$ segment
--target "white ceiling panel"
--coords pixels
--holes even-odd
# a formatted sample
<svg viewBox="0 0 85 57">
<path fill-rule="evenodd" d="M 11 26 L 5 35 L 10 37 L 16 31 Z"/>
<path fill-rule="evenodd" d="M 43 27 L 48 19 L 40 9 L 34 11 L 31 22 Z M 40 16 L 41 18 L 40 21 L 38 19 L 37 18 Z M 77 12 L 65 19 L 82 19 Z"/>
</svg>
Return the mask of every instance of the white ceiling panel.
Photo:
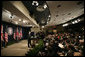
<svg viewBox="0 0 85 57">
<path fill-rule="evenodd" d="M 51 15 L 51 20 L 46 26 L 58 25 L 62 23 L 64 23 L 77 17 L 83 14 L 84 14 L 84 7 L 83 9 L 84 5 L 84 1 L 83 3 L 80 1 L 47 1 L 47 3 L 49 7 Z M 79 3 L 81 4 L 78 4 Z"/>
</svg>

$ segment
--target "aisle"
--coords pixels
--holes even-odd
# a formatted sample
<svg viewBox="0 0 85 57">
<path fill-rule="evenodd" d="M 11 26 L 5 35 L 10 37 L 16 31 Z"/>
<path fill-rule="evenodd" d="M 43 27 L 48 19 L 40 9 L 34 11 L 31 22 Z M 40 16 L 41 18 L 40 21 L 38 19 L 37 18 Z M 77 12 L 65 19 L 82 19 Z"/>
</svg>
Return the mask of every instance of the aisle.
<svg viewBox="0 0 85 57">
<path fill-rule="evenodd" d="M 25 52 L 26 53 L 28 49 L 27 44 L 27 40 L 23 40 L 18 43 L 13 44 L 9 46 L 6 48 L 1 49 L 1 56 L 25 56 Z"/>
</svg>

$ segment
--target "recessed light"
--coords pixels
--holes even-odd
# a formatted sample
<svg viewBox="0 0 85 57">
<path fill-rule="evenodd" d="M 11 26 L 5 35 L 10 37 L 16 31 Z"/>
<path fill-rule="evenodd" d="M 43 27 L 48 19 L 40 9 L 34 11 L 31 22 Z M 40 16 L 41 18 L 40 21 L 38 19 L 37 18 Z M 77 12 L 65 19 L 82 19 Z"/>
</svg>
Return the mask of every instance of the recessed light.
<svg viewBox="0 0 85 57">
<path fill-rule="evenodd" d="M 23 23 L 27 22 L 23 20 Z"/>
<path fill-rule="evenodd" d="M 80 19 L 77 20 L 80 21 Z"/>
<path fill-rule="evenodd" d="M 76 21 L 75 19 L 75 23 L 78 23 L 77 19 Z"/>
<path fill-rule="evenodd" d="M 9 14 L 9 19 L 13 19 L 13 15 Z"/>
<path fill-rule="evenodd" d="M 15 23 L 16 24 L 18 24 L 17 20 Z"/>
<path fill-rule="evenodd" d="M 68 26 L 68 24 L 64 24 L 61 26 L 65 27 L 63 26 Z"/>
<path fill-rule="evenodd" d="M 18 20 L 21 21 L 21 19 Z"/>
<path fill-rule="evenodd" d="M 45 10 L 47 7 L 47 5 L 45 3 L 44 6 Z"/>
<path fill-rule="evenodd" d="M 57 8 L 61 7 L 61 5 L 58 5 Z"/>
<path fill-rule="evenodd" d="M 40 4 L 36 1 L 34 1 L 33 0 L 32 5 L 38 6 Z"/>
<path fill-rule="evenodd" d="M 26 23 L 27 21 L 28 20 L 23 20 L 23 23 Z"/>
<path fill-rule="evenodd" d="M 68 13 L 68 15 L 71 15 L 71 13 Z"/>
<path fill-rule="evenodd" d="M 38 6 L 40 4 L 38 3 L 35 5 Z"/>
<path fill-rule="evenodd" d="M 47 23 L 48 23 L 48 22 L 47 21 Z"/>
<path fill-rule="evenodd" d="M 75 22 L 72 22 L 72 24 L 75 24 Z"/>
<path fill-rule="evenodd" d="M 50 14 L 49 17 L 51 17 Z"/>
<path fill-rule="evenodd" d="M 44 26 L 41 27 L 44 28 Z"/>
<path fill-rule="evenodd" d="M 57 18 L 59 15 L 56 15 Z"/>
</svg>

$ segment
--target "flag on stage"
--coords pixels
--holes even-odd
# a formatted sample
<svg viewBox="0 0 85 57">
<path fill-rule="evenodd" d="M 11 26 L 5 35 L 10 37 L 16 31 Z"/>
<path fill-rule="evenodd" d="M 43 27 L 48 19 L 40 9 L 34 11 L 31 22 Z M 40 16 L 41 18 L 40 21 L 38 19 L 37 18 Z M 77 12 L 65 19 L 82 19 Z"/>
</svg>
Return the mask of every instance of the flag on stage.
<svg viewBox="0 0 85 57">
<path fill-rule="evenodd" d="M 3 25 L 1 25 L 1 33 L 3 33 Z"/>
<path fill-rule="evenodd" d="M 4 41 L 3 36 L 3 25 L 1 25 L 1 41 Z"/>
<path fill-rule="evenodd" d="M 16 30 L 16 35 L 17 39 L 16 40 L 20 39 L 19 38 L 19 35 L 18 26 Z"/>
<path fill-rule="evenodd" d="M 22 39 L 22 27 L 20 30 L 20 36 Z"/>
<path fill-rule="evenodd" d="M 8 42 L 8 34 L 9 33 L 5 32 L 5 41 Z"/>
</svg>

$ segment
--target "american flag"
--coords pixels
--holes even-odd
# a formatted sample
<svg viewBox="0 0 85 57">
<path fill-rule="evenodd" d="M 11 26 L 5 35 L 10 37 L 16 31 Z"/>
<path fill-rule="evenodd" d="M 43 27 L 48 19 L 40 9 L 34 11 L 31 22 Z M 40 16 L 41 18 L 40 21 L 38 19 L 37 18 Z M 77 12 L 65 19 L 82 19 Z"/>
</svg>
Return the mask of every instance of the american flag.
<svg viewBox="0 0 85 57">
<path fill-rule="evenodd" d="M 1 41 L 4 41 L 3 36 L 3 25 L 1 25 Z"/>
<path fill-rule="evenodd" d="M 20 30 L 20 36 L 22 39 L 22 27 Z"/>
<path fill-rule="evenodd" d="M 22 37 L 22 27 L 20 30 L 19 37 L 19 41 Z"/>
<path fill-rule="evenodd" d="M 5 32 L 5 41 L 8 42 L 8 34 L 9 33 Z"/>
</svg>

